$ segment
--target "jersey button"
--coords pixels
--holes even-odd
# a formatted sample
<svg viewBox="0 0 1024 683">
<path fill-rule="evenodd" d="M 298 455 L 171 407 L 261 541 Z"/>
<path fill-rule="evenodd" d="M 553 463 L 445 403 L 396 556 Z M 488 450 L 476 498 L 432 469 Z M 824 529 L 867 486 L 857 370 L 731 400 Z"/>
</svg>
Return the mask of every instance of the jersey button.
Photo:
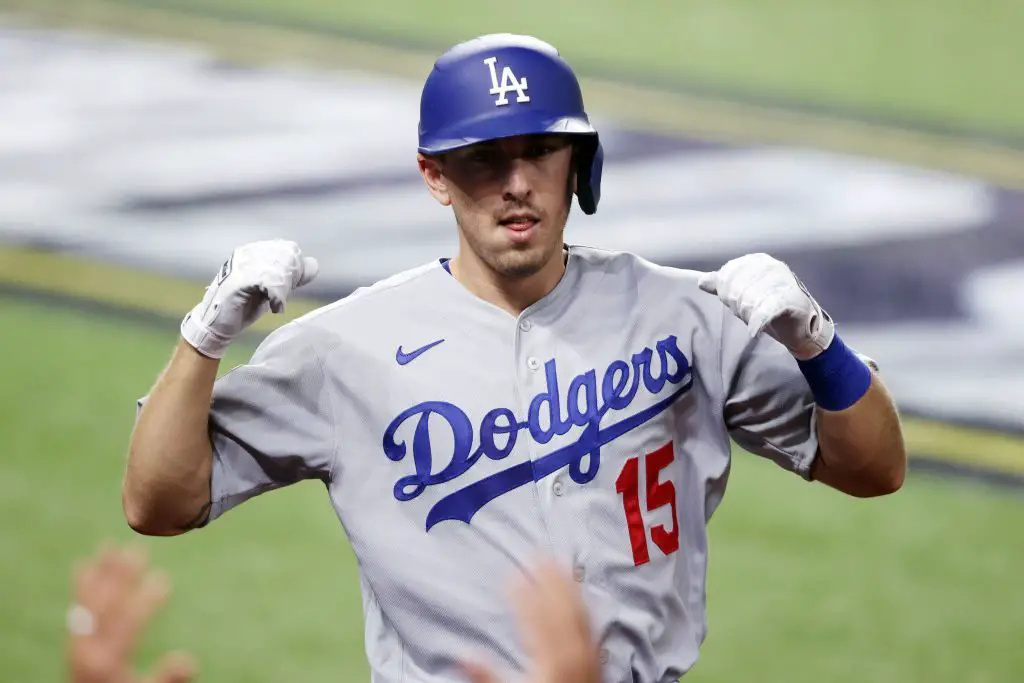
<svg viewBox="0 0 1024 683">
<path fill-rule="evenodd" d="M 601 664 L 607 664 L 609 658 L 609 654 L 607 649 L 601 649 L 599 655 L 599 660 Z"/>
<path fill-rule="evenodd" d="M 553 491 L 556 496 L 560 496 L 563 495 L 564 489 L 564 484 L 560 481 L 555 481 L 553 485 Z"/>
<path fill-rule="evenodd" d="M 573 570 L 573 575 L 574 579 L 578 582 L 582 582 L 585 577 L 585 571 L 582 566 L 576 565 Z"/>
<path fill-rule="evenodd" d="M 530 357 L 527 361 L 527 365 L 529 369 L 535 371 L 539 369 L 541 365 L 540 361 L 535 357 Z"/>
<path fill-rule="evenodd" d="M 532 322 L 525 319 L 520 322 L 520 329 L 525 332 L 528 331 L 532 328 Z"/>
</svg>

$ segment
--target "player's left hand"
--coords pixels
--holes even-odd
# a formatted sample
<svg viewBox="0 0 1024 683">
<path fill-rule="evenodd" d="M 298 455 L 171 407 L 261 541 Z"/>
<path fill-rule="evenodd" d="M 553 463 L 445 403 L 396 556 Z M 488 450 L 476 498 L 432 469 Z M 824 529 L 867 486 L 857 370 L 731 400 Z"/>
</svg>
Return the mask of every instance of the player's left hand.
<svg viewBox="0 0 1024 683">
<path fill-rule="evenodd" d="M 786 264 L 766 254 L 755 252 L 729 261 L 718 270 L 703 274 L 697 284 L 702 290 L 715 295 L 747 326 L 752 338 L 763 330 L 786 347 L 798 360 L 808 360 L 818 355 L 830 345 L 835 335 L 834 323 Z"/>
</svg>

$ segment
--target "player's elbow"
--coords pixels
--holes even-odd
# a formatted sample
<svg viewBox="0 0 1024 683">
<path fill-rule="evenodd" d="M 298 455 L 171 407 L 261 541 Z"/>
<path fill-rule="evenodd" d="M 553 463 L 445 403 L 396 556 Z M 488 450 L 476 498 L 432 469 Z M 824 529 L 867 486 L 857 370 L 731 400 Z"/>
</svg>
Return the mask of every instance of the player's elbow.
<svg viewBox="0 0 1024 683">
<path fill-rule="evenodd" d="M 141 535 L 148 536 L 156 536 L 158 530 L 154 518 L 150 515 L 141 507 L 132 503 L 129 497 L 123 494 L 122 497 L 122 508 L 125 519 L 129 527 L 135 532 Z"/>
<path fill-rule="evenodd" d="M 171 452 L 161 449 L 152 449 L 133 440 L 129 447 L 128 462 L 122 484 L 121 497 L 123 515 L 129 527 L 138 534 L 149 536 L 175 536 L 202 525 L 210 508 L 210 457 L 208 453 L 198 452 L 194 453 L 181 449 Z M 176 463 L 178 467 L 168 467 L 166 463 Z"/>
<path fill-rule="evenodd" d="M 905 480 L 907 467 L 907 458 L 902 446 L 881 452 L 876 452 L 872 458 L 856 459 L 826 452 L 816 461 L 812 474 L 812 478 L 848 495 L 859 498 L 875 498 L 893 494 L 902 488 Z M 856 466 L 850 466 L 850 462 L 857 462 Z"/>
<path fill-rule="evenodd" d="M 129 527 L 136 533 L 146 536 L 167 536 L 181 534 L 182 530 L 173 528 L 156 507 L 139 500 L 138 496 L 132 495 L 126 487 L 122 491 L 122 508 L 125 519 Z"/>
<path fill-rule="evenodd" d="M 858 487 L 860 497 L 871 498 L 880 497 L 893 494 L 899 491 L 904 485 L 906 469 L 905 464 L 896 464 L 872 473 L 862 479 Z"/>
<path fill-rule="evenodd" d="M 872 470 L 872 482 L 874 497 L 889 495 L 897 492 L 903 487 L 906 475 L 908 458 L 903 440 L 901 436 L 891 439 L 881 449 L 884 453 L 874 461 L 878 464 Z"/>
<path fill-rule="evenodd" d="M 177 514 L 165 505 L 161 505 L 159 501 L 139 490 L 126 478 L 122 487 L 121 498 L 123 515 L 129 527 L 138 534 L 146 536 L 172 536 L 182 534 L 187 530 L 188 526 L 180 521 L 181 514 Z"/>
<path fill-rule="evenodd" d="M 894 494 L 902 488 L 903 482 L 903 475 L 896 473 L 872 473 L 862 472 L 854 474 L 844 474 L 839 476 L 831 472 L 822 472 L 817 480 L 843 493 L 856 498 L 876 498 Z"/>
<path fill-rule="evenodd" d="M 128 525 L 135 533 L 145 536 L 160 536 L 165 534 L 160 533 L 161 529 L 151 518 L 145 516 L 130 508 L 125 507 L 125 518 Z"/>
</svg>

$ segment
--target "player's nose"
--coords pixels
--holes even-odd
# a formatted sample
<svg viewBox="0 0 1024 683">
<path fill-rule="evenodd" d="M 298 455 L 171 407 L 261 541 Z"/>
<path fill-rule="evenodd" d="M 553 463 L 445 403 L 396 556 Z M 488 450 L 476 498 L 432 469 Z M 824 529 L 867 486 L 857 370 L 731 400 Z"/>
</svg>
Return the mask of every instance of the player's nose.
<svg viewBox="0 0 1024 683">
<path fill-rule="evenodd" d="M 528 198 L 532 190 L 528 162 L 521 159 L 513 159 L 509 161 L 504 186 L 504 198 L 507 200 L 516 200 L 520 201 Z"/>
</svg>

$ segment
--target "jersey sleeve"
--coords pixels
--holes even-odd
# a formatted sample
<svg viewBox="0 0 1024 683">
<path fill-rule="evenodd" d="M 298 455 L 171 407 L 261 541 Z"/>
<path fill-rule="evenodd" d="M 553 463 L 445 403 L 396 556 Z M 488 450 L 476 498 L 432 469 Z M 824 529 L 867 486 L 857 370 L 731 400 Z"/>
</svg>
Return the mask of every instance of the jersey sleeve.
<svg viewBox="0 0 1024 683">
<path fill-rule="evenodd" d="M 243 502 L 262 493 L 308 479 L 331 480 L 336 450 L 336 424 L 331 396 L 323 366 L 318 336 L 326 333 L 291 322 L 270 334 L 257 349 L 248 363 L 235 368 L 218 379 L 214 386 L 209 424 L 213 453 L 210 521 Z"/>
<path fill-rule="evenodd" d="M 770 459 L 783 468 L 809 479 L 811 466 L 818 452 L 815 403 L 809 387 L 799 368 L 796 360 L 786 348 L 766 333 L 750 338 L 746 325 L 722 306 L 721 367 L 724 395 L 723 415 L 729 434 L 736 443 L 749 452 Z"/>
</svg>

